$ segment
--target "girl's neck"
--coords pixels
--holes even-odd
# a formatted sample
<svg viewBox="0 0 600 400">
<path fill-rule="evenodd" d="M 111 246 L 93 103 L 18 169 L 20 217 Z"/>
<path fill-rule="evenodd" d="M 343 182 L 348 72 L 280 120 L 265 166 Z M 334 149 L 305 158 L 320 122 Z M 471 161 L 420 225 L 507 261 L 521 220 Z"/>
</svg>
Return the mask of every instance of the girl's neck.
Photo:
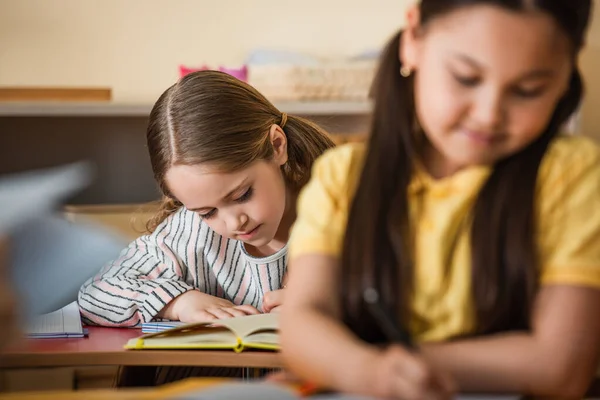
<svg viewBox="0 0 600 400">
<path fill-rule="evenodd" d="M 296 203 L 298 194 L 298 190 L 293 190 L 288 188 L 286 191 L 286 201 L 285 210 L 281 221 L 277 231 L 273 240 L 281 243 L 282 248 L 287 242 L 289 238 L 291 228 L 296 219 Z"/>
</svg>

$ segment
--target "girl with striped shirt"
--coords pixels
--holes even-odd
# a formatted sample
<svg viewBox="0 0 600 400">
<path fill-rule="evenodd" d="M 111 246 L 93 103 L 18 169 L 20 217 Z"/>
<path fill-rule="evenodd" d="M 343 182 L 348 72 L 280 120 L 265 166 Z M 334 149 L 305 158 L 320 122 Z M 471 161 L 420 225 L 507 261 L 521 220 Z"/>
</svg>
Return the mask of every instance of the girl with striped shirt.
<svg viewBox="0 0 600 400">
<path fill-rule="evenodd" d="M 187 75 L 161 95 L 152 110 L 147 131 L 147 144 L 155 178 L 164 196 L 161 212 L 148 224 L 150 233 L 134 241 L 121 254 L 81 287 L 78 301 L 85 323 L 117 327 L 133 327 L 156 318 L 192 322 L 269 312 L 281 305 L 284 290 L 282 284 L 286 271 L 288 234 L 295 217 L 295 202 L 299 189 L 308 181 L 313 160 L 334 144 L 324 131 L 310 121 L 283 113 L 252 87 L 226 74 L 214 71 L 202 71 Z"/>
</svg>

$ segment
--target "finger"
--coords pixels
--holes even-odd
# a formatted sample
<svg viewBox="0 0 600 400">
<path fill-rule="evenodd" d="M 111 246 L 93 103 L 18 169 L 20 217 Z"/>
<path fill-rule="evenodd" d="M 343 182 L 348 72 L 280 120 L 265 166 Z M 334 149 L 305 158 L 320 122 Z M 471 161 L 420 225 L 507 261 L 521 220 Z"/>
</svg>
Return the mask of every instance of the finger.
<svg viewBox="0 0 600 400">
<path fill-rule="evenodd" d="M 279 305 L 281 306 L 277 306 L 273 308 L 269 311 L 267 312 L 272 313 L 276 313 L 280 312 L 283 306 Z"/>
<path fill-rule="evenodd" d="M 194 323 L 197 322 L 204 322 L 216 320 L 217 318 L 216 316 L 205 310 L 200 310 L 191 314 L 189 320 L 185 320 L 181 322 L 185 322 Z"/>
<path fill-rule="evenodd" d="M 211 308 L 206 310 L 215 316 L 219 319 L 225 319 L 234 317 L 234 315 L 233 315 L 227 311 L 229 309 L 227 308 Z"/>
<path fill-rule="evenodd" d="M 287 382 L 287 376 L 285 372 L 283 371 L 278 371 L 276 372 L 272 372 L 267 374 L 264 378 L 265 381 L 272 382 L 282 383 L 283 382 Z"/>
<path fill-rule="evenodd" d="M 397 395 L 406 396 L 410 398 L 433 400 L 452 399 L 453 390 L 449 390 L 452 385 L 452 381 L 446 382 L 442 381 L 444 375 L 438 375 L 428 366 L 424 360 L 407 351 L 405 355 L 396 367 L 396 372 L 399 378 L 397 382 L 397 390 L 404 392 Z M 449 384 L 448 388 L 443 386 Z"/>
<path fill-rule="evenodd" d="M 250 305 L 241 305 L 239 306 L 234 306 L 233 308 L 237 309 L 242 311 L 248 315 L 256 315 L 261 313 L 254 307 Z"/>
<path fill-rule="evenodd" d="M 274 304 L 263 303 L 263 305 L 262 309 L 263 313 L 270 313 L 277 307 L 280 305 Z"/>
<path fill-rule="evenodd" d="M 388 350 L 388 355 L 393 364 L 392 369 L 396 377 L 393 387 L 396 395 L 404 397 L 405 396 L 410 399 L 421 399 L 429 397 L 433 395 L 433 398 L 442 393 L 441 388 L 434 384 L 434 379 L 432 371 L 423 359 L 404 348 L 400 346 L 394 346 Z"/>
<path fill-rule="evenodd" d="M 273 372 L 267 375 L 264 379 L 269 382 L 284 383 L 289 384 L 302 382 L 295 375 L 287 371 L 276 371 L 278 372 Z"/>
<path fill-rule="evenodd" d="M 234 306 L 236 305 L 229 301 L 224 299 L 221 299 L 213 306 L 223 308 L 236 307 Z"/>
<path fill-rule="evenodd" d="M 394 346 L 394 348 L 390 350 L 390 355 L 395 361 L 395 370 L 403 376 L 419 385 L 424 386 L 430 385 L 433 381 L 433 375 L 432 371 L 425 361 L 420 357 L 409 351 L 405 348 L 400 346 Z"/>
<path fill-rule="evenodd" d="M 453 398 L 450 394 L 443 390 L 437 385 L 423 385 L 422 382 L 415 381 L 405 375 L 397 374 L 392 384 L 392 398 L 397 398 L 409 400 L 444 400 Z"/>
<path fill-rule="evenodd" d="M 244 311 L 237 309 L 234 307 L 230 307 L 228 308 L 224 308 L 223 311 L 225 311 L 232 315 L 234 317 L 242 317 L 247 315 Z"/>
<path fill-rule="evenodd" d="M 447 393 L 450 396 L 454 395 L 457 390 L 457 385 L 452 376 L 446 373 L 442 372 L 438 372 L 435 377 L 436 381 L 443 392 Z"/>
<path fill-rule="evenodd" d="M 407 377 L 400 374 L 396 374 L 393 379 L 391 383 L 391 392 L 389 397 L 394 399 L 417 400 L 423 400 L 424 392 L 409 379 Z"/>
<path fill-rule="evenodd" d="M 272 311 L 273 306 L 268 302 L 266 298 L 263 300 L 262 311 L 265 313 L 270 313 L 271 309 Z"/>
<path fill-rule="evenodd" d="M 282 290 L 275 290 L 277 291 L 273 291 L 265 293 L 263 301 L 263 310 L 266 312 L 270 312 L 271 309 L 282 304 L 283 297 L 282 292 Z"/>
</svg>

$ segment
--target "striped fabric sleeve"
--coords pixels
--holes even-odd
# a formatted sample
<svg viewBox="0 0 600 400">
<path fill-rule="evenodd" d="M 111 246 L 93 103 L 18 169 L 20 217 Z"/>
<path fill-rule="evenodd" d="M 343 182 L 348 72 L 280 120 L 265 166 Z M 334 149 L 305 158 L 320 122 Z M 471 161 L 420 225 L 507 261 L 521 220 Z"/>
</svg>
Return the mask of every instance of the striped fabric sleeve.
<svg viewBox="0 0 600 400">
<path fill-rule="evenodd" d="M 117 259 L 109 263 L 96 275 L 83 284 L 78 294 L 78 302 L 83 321 L 87 324 L 120 327 L 133 327 L 152 320 L 171 300 L 195 287 L 185 282 L 189 272 L 185 253 L 192 231 L 194 214 L 180 210 L 168 218 L 151 234 L 140 237 L 123 250 Z"/>
</svg>

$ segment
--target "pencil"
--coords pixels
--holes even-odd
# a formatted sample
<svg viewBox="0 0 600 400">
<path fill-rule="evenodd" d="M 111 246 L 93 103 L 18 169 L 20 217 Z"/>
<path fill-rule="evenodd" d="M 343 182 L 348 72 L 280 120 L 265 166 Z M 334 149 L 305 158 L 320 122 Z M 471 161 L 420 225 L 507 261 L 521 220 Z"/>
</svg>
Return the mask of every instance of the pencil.
<svg viewBox="0 0 600 400">
<path fill-rule="evenodd" d="M 373 317 L 390 341 L 401 344 L 412 350 L 416 350 L 416 347 L 409 333 L 400 327 L 395 318 L 385 311 L 383 306 L 381 303 L 379 294 L 376 289 L 369 287 L 363 292 L 363 298 L 368 307 L 369 311 Z"/>
</svg>

